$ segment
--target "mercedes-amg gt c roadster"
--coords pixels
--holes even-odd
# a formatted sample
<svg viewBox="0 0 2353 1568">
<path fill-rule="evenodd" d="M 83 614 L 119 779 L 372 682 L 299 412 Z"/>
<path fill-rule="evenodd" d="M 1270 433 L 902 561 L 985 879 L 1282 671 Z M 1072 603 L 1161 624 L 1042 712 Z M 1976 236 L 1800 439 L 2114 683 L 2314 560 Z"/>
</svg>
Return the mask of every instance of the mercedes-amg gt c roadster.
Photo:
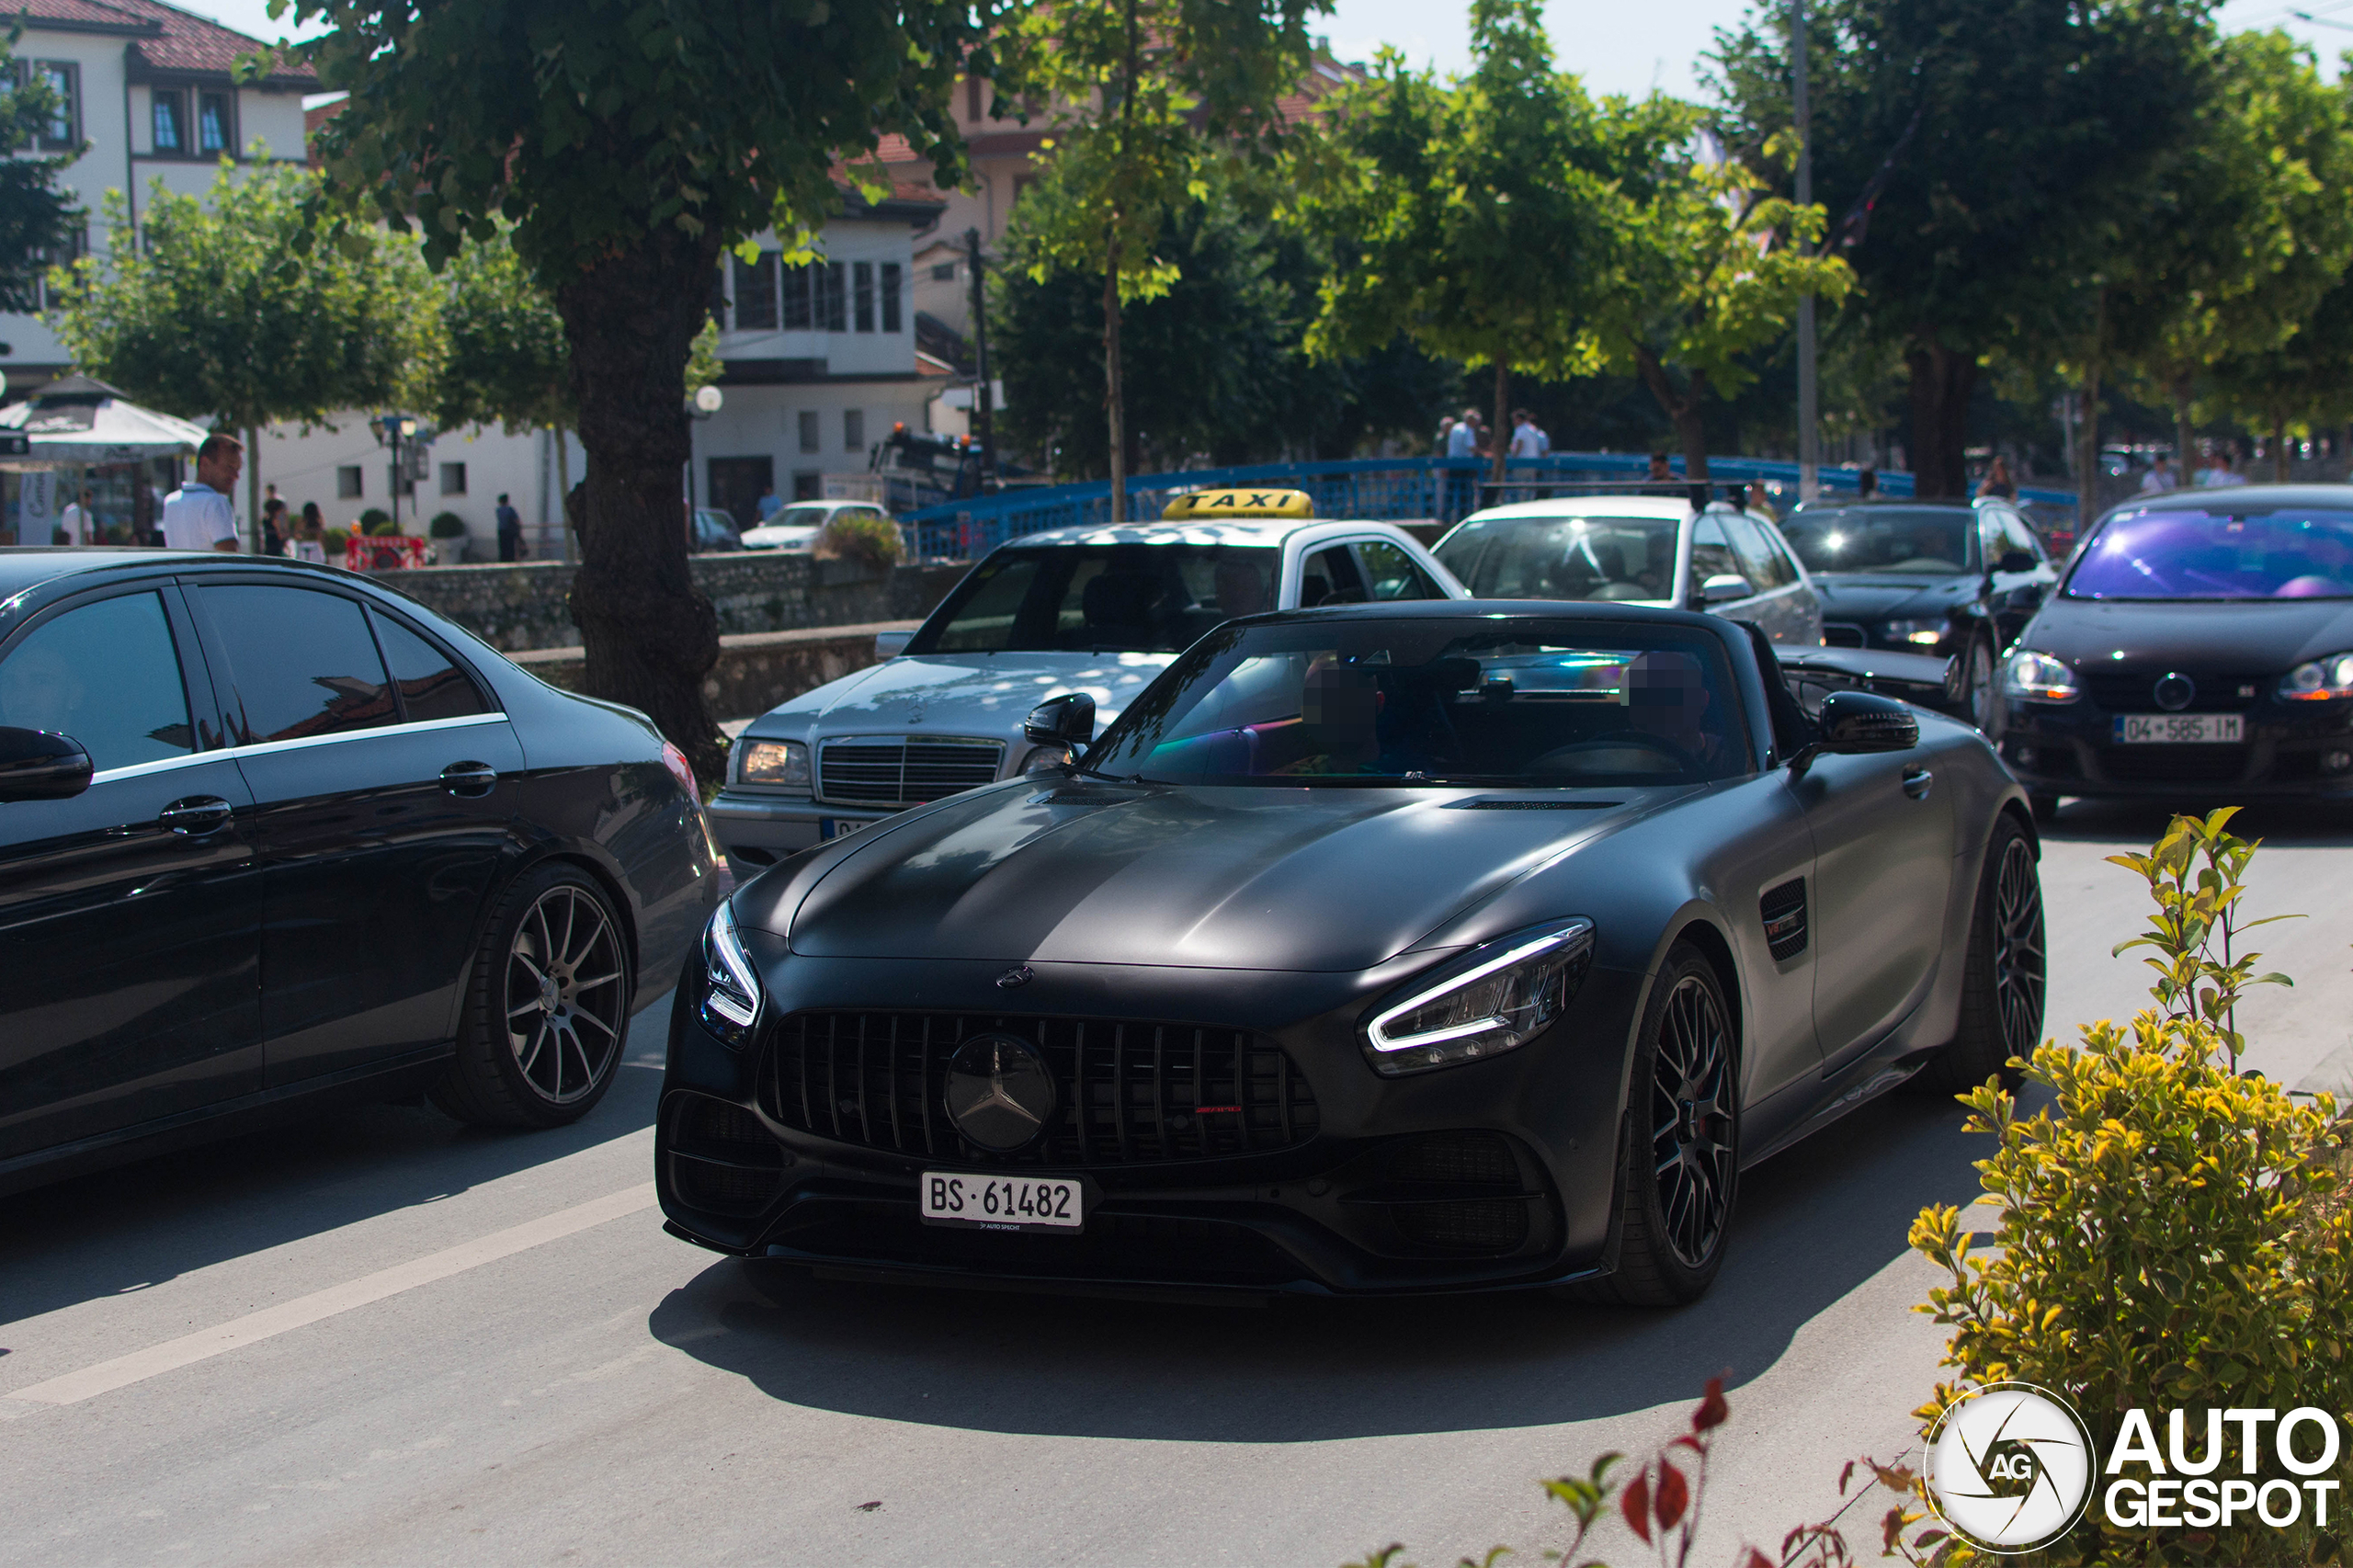
<svg viewBox="0 0 2353 1568">
<path fill-rule="evenodd" d="M 1621 606 L 1450 600 L 1253 616 L 1214 629 L 1157 677 L 1097 739 L 1086 694 L 1054 696 L 1030 717 L 1033 739 L 1074 747 L 1069 765 L 968 791 L 782 860 L 720 907 L 677 992 L 656 1142 L 660 1198 L 674 1234 L 723 1253 L 837 1270 L 989 1277 L 993 1280 L 1350 1293 L 1571 1285 L 1626 1303 L 1678 1303 L 1705 1290 L 1725 1255 L 1741 1170 L 1908 1079 L 1949 1089 L 2000 1074 L 2040 1038 L 2045 955 L 2035 826 L 2021 790 L 1975 730 L 1870 691 L 1833 691 L 1807 713 L 1754 630 L 1716 617 Z"/>
</svg>

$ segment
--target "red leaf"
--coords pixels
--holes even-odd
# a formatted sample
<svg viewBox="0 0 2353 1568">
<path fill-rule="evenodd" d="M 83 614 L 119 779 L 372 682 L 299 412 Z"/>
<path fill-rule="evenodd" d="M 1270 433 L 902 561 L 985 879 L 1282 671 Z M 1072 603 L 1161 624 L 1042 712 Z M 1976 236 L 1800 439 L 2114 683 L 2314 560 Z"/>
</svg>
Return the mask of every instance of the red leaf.
<svg viewBox="0 0 2353 1568">
<path fill-rule="evenodd" d="M 1728 1405 L 1722 1394 L 1722 1379 L 1721 1375 L 1709 1380 L 1702 1403 L 1692 1417 L 1692 1426 L 1695 1431 L 1705 1431 L 1722 1424 L 1728 1417 Z"/>
<path fill-rule="evenodd" d="M 1620 1511 L 1628 1525 L 1646 1545 L 1652 1542 L 1649 1516 L 1651 1496 L 1647 1475 L 1638 1473 L 1621 1495 Z"/>
<path fill-rule="evenodd" d="M 1777 1568 L 1772 1561 L 1756 1548 L 1751 1547 L 1746 1560 L 1742 1568 Z"/>
<path fill-rule="evenodd" d="M 1667 1447 L 1683 1447 L 1701 1455 L 1703 1459 L 1708 1451 L 1703 1441 L 1694 1435 L 1686 1434 L 1672 1440 Z"/>
<path fill-rule="evenodd" d="M 1689 1501 L 1688 1487 L 1683 1474 L 1671 1464 L 1662 1459 L 1654 1513 L 1662 1528 L 1672 1528 L 1683 1517 Z"/>
</svg>

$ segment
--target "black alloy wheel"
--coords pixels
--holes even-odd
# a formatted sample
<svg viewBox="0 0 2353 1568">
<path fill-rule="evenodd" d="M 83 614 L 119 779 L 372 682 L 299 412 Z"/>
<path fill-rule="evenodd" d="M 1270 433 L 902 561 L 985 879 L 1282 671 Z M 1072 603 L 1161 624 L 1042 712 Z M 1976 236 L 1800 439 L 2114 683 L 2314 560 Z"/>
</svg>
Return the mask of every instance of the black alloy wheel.
<svg viewBox="0 0 2353 1568">
<path fill-rule="evenodd" d="M 1963 662 L 1962 680 L 1965 691 L 1967 717 L 1981 732 L 1992 737 L 1998 731 L 2000 715 L 1996 683 L 1996 664 L 1991 637 L 1984 633 L 1973 634 L 1960 657 Z"/>
<path fill-rule="evenodd" d="M 1703 1294 L 1721 1266 L 1737 1191 L 1739 1114 L 1737 1100 L 1736 1044 L 1715 967 L 1697 947 L 1678 942 L 1668 953 L 1647 1006 L 1633 1068 L 1620 1181 L 1620 1232 L 1618 1268 L 1609 1278 L 1578 1293 L 1582 1298 L 1631 1305 L 1676 1305 Z"/>
<path fill-rule="evenodd" d="M 445 1111 L 464 1121 L 489 1126 L 555 1126 L 576 1119 L 599 1100 L 615 1076 L 631 1013 L 631 985 L 627 944 L 607 894 L 584 870 L 560 861 L 537 867 L 508 889 L 476 956 L 457 1054 L 433 1096 Z"/>
<path fill-rule="evenodd" d="M 1952 1040 L 1930 1057 L 1914 1082 L 1919 1088 L 1938 1094 L 1957 1094 L 1995 1079 L 2014 1089 L 2023 1075 L 2009 1061 L 2028 1058 L 2041 1042 L 2047 987 L 2047 949 L 2045 915 L 2034 846 L 2014 816 L 2000 816 L 1987 848 L 1966 953 L 1959 1027 Z"/>
</svg>

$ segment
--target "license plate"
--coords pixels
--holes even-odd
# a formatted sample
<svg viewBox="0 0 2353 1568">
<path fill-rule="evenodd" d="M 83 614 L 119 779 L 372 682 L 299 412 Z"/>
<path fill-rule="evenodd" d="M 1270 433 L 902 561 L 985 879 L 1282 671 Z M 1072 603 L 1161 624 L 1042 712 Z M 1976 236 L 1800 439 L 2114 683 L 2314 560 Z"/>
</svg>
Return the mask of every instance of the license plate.
<svg viewBox="0 0 2353 1568">
<path fill-rule="evenodd" d="M 866 820 L 836 819 L 821 819 L 821 841 L 827 841 L 853 835 L 870 824 Z"/>
<path fill-rule="evenodd" d="M 921 1218 L 927 1223 L 1012 1231 L 1077 1232 L 1083 1228 L 1083 1188 L 1075 1179 L 1008 1177 L 930 1170 L 921 1176 Z"/>
<path fill-rule="evenodd" d="M 2235 744 L 2243 741 L 2243 716 L 2234 714 L 2154 714 L 2117 716 L 2114 720 L 2114 738 L 2118 744 Z"/>
</svg>

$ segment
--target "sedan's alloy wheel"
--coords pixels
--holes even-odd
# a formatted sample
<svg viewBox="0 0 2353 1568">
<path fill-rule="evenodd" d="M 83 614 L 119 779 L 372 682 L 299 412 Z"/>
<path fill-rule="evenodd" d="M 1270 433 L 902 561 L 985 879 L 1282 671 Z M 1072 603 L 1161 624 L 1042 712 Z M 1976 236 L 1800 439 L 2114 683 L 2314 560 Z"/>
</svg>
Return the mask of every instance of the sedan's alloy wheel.
<svg viewBox="0 0 2353 1568">
<path fill-rule="evenodd" d="M 2022 837 L 2012 836 L 2006 842 L 1997 873 L 1994 913 L 1995 968 L 2002 1042 L 2012 1056 L 2028 1057 L 2040 1042 L 2046 981 L 2045 925 L 2039 877 L 2031 850 Z"/>
<path fill-rule="evenodd" d="M 517 925 L 506 960 L 506 1035 L 518 1071 L 552 1105 L 569 1104 L 598 1087 L 623 1033 L 626 995 L 620 944 L 600 903 L 573 885 L 557 885 L 540 895 Z"/>
<path fill-rule="evenodd" d="M 1971 720 L 1982 731 L 1991 733 L 1995 716 L 1996 701 L 1995 660 L 1991 642 L 1985 637 L 1973 638 L 1966 653 Z"/>
<path fill-rule="evenodd" d="M 1734 1160 L 1729 1032 L 1713 994 L 1696 977 L 1685 976 L 1670 994 L 1659 1035 L 1652 1089 L 1652 1156 L 1665 1240 L 1677 1261 L 1696 1269 L 1707 1262 L 1721 1240 L 1728 1216 Z"/>
</svg>

